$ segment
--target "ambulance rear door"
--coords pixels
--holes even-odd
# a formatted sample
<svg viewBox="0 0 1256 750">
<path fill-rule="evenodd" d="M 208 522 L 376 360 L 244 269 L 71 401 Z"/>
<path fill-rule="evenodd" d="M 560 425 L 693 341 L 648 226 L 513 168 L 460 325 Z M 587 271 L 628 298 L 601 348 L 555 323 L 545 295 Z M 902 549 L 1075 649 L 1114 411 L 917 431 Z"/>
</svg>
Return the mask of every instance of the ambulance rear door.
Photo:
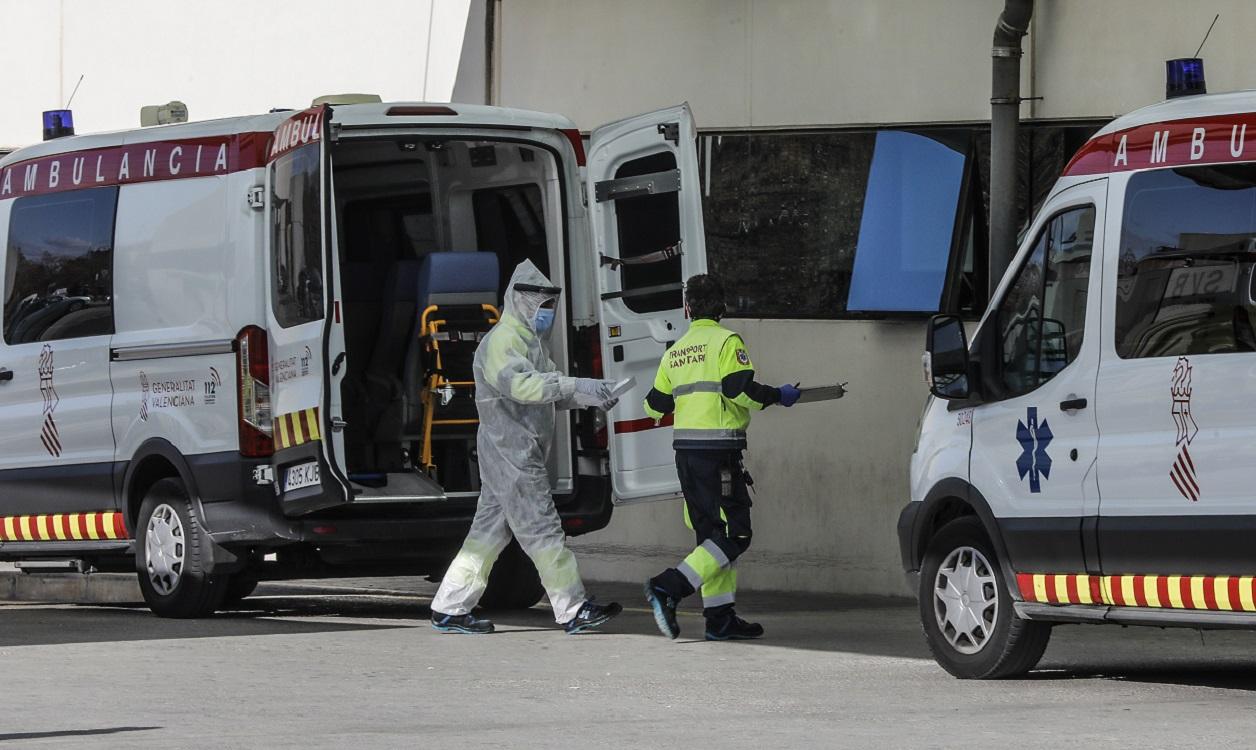
<svg viewBox="0 0 1256 750">
<path fill-rule="evenodd" d="M 683 283 L 689 276 L 707 271 L 695 123 L 687 103 L 659 111 L 637 116 L 597 128 L 591 136 L 587 166 L 587 192 L 600 307 L 602 360 L 606 377 L 619 381 L 633 376 L 637 384 L 623 396 L 607 418 L 613 495 L 616 504 L 673 498 L 681 492 L 672 449 L 671 415 L 658 424 L 645 415 L 643 403 L 665 349 L 682 336 L 688 327 L 683 308 Z"/>
<path fill-rule="evenodd" d="M 332 422 L 333 405 L 329 400 L 333 364 L 327 355 L 339 315 L 335 258 L 329 216 L 332 208 L 328 154 L 331 108 L 323 105 L 292 115 L 275 130 L 269 147 L 265 189 L 268 308 L 269 387 L 274 449 L 273 478 L 285 514 L 298 515 L 349 502 L 348 482 L 337 463 Z"/>
</svg>

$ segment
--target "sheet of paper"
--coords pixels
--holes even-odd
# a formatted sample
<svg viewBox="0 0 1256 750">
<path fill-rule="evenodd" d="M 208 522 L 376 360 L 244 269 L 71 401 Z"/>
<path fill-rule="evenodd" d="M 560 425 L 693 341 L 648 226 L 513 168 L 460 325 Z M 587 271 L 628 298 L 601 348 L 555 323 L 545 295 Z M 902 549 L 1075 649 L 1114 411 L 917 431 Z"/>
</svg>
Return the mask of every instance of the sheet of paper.
<svg viewBox="0 0 1256 750">
<path fill-rule="evenodd" d="M 618 398 L 624 395 L 636 385 L 635 377 L 630 377 L 616 383 L 616 384 L 612 390 L 612 395 L 614 398 Z"/>
</svg>

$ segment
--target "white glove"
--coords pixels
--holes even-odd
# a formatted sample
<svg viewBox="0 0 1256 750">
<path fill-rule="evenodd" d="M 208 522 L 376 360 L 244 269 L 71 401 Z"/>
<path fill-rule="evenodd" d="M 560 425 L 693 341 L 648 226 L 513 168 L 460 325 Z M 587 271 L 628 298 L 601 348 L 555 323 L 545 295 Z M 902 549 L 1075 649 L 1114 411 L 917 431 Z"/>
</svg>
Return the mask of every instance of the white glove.
<svg viewBox="0 0 1256 750">
<path fill-rule="evenodd" d="M 587 378 L 577 378 L 574 399 L 579 406 L 584 407 L 599 406 L 612 400 L 611 381 L 607 381 Z"/>
</svg>

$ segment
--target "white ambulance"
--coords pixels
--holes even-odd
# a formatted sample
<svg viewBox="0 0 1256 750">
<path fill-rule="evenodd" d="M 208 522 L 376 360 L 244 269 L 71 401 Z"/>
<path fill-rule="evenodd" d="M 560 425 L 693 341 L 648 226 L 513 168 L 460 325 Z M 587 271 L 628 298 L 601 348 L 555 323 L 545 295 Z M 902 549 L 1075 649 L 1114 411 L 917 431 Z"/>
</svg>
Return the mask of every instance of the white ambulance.
<svg viewBox="0 0 1256 750">
<path fill-rule="evenodd" d="M 912 499 L 898 521 L 904 566 L 917 583 L 922 624 L 937 661 L 955 676 L 985 678 L 1024 673 L 1042 657 L 1053 623 L 1110 623 L 1201 628 L 1256 628 L 1256 234 L 1256 92 L 1181 97 L 1125 115 L 1098 132 L 1071 161 L 1034 221 L 969 346 L 959 319 L 940 315 L 932 321 L 926 358 L 932 391 L 911 465 Z"/>
<path fill-rule="evenodd" d="M 640 406 L 661 353 L 684 332 L 681 281 L 705 268 L 694 122 L 686 105 L 603 126 L 585 143 L 571 121 L 555 115 L 480 106 L 366 103 L 57 139 L 16 151 L 0 160 L 0 276 L 4 281 L 0 347 L 0 559 L 95 570 L 135 568 L 150 608 L 166 616 L 201 616 L 249 593 L 260 577 L 442 572 L 467 530 L 478 496 L 470 354 L 497 314 L 506 282 L 517 263 L 530 259 L 565 289 L 552 343 L 557 365 L 568 373 L 638 381 L 607 419 L 588 409 L 560 421 L 550 468 L 556 505 L 571 535 L 605 527 L 613 504 L 678 493 L 668 429 L 646 418 Z M 534 570 L 515 547 L 494 570 L 487 603 L 529 607 L 542 596 Z"/>
</svg>

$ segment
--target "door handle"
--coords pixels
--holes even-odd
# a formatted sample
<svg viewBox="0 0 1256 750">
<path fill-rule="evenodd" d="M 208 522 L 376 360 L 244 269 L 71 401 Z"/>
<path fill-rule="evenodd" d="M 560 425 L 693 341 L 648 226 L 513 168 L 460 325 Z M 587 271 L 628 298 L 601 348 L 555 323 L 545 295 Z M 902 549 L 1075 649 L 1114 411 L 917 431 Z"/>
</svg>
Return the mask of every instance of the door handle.
<svg viewBox="0 0 1256 750">
<path fill-rule="evenodd" d="M 7 382 L 13 380 L 14 372 L 6 368 L 0 368 L 0 382 Z"/>
<path fill-rule="evenodd" d="M 1088 404 L 1088 400 L 1085 398 L 1072 398 L 1060 402 L 1059 406 L 1062 411 L 1067 411 L 1078 410 L 1086 408 Z"/>
</svg>

